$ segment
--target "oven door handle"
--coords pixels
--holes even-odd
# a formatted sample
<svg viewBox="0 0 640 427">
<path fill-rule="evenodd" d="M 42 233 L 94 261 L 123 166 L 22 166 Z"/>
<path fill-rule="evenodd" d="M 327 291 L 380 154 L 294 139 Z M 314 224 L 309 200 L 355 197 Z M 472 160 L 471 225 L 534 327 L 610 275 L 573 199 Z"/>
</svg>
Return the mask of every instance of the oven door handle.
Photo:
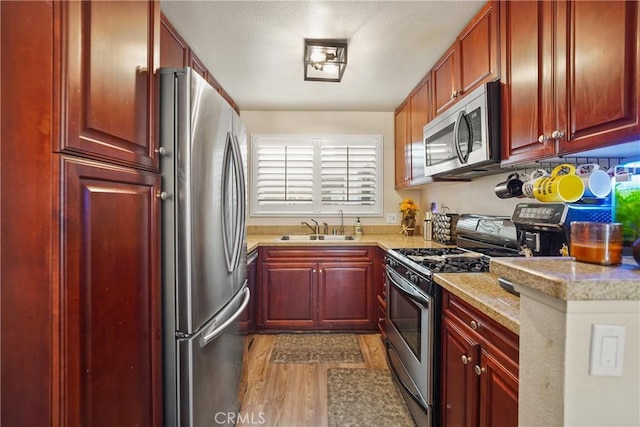
<svg viewBox="0 0 640 427">
<path fill-rule="evenodd" d="M 405 284 L 405 280 L 400 276 L 396 273 L 387 269 L 386 271 L 387 277 L 395 287 L 403 293 L 413 301 L 424 309 L 429 309 L 429 300 L 422 295 L 411 285 Z"/>
</svg>

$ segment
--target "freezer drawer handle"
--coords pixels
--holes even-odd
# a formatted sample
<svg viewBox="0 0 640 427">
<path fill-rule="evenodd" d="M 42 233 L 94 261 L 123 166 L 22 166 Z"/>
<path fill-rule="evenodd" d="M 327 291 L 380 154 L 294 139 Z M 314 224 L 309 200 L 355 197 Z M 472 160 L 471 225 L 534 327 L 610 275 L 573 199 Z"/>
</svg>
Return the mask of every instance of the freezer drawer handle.
<svg viewBox="0 0 640 427">
<path fill-rule="evenodd" d="M 230 318 L 226 320 L 223 324 L 216 328 L 208 334 L 204 335 L 200 340 L 200 344 L 201 348 L 204 347 L 213 340 L 220 335 L 229 327 L 233 324 L 242 313 L 248 304 L 250 297 L 250 292 L 249 288 L 245 287 L 243 292 L 245 293 L 244 299 L 240 307 Z"/>
</svg>

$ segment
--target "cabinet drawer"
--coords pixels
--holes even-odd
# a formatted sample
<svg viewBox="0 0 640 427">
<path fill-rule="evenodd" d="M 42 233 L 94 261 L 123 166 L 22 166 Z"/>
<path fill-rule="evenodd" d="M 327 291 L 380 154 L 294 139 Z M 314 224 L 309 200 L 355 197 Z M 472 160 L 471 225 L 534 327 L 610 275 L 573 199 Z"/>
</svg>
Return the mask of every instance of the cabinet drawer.
<svg viewBox="0 0 640 427">
<path fill-rule="evenodd" d="M 372 260 L 372 248 L 366 247 L 323 247 L 319 248 L 317 247 L 289 247 L 285 248 L 279 247 L 265 247 L 262 252 L 264 261 L 281 261 L 289 260 L 294 262 L 310 260 L 313 261 L 346 261 Z"/>
<path fill-rule="evenodd" d="M 453 319 L 469 334 L 482 342 L 493 346 L 515 362 L 517 363 L 519 351 L 519 337 L 487 316 L 460 299 L 448 292 L 443 292 L 442 311 L 444 315 Z"/>
</svg>

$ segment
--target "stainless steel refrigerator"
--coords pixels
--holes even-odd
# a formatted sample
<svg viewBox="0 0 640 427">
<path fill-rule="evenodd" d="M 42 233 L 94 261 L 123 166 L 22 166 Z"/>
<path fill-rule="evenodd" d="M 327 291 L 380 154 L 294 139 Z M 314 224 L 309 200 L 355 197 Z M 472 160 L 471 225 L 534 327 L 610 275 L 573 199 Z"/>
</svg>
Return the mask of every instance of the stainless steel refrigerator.
<svg viewBox="0 0 640 427">
<path fill-rule="evenodd" d="M 244 347 L 237 320 L 251 298 L 246 283 L 245 181 L 246 131 L 237 114 L 221 96 L 200 76 L 190 68 L 180 69 L 161 69 L 159 73 L 160 95 L 160 143 L 162 187 L 162 234 L 164 390 L 164 416 L 166 426 L 193 426 L 232 425 L 240 406 L 238 394 Z"/>
</svg>

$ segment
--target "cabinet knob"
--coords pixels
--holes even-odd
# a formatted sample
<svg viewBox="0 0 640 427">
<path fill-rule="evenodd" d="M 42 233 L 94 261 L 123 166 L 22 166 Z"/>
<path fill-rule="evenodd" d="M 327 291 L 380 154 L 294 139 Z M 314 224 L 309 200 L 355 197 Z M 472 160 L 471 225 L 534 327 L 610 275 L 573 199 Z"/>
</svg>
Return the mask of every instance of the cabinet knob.
<svg viewBox="0 0 640 427">
<path fill-rule="evenodd" d="M 480 375 L 484 372 L 485 372 L 485 368 L 481 368 L 479 365 L 475 365 L 474 369 L 476 374 L 479 376 Z"/>
<path fill-rule="evenodd" d="M 477 330 L 479 326 L 479 325 L 476 321 L 472 320 L 470 323 L 470 325 L 473 330 Z"/>
<path fill-rule="evenodd" d="M 456 90 L 454 90 L 451 95 L 451 99 L 453 99 L 457 98 L 458 94 L 458 91 Z"/>
<path fill-rule="evenodd" d="M 549 137 L 543 134 L 539 136 L 538 141 L 541 143 L 547 143 L 545 142 L 549 141 Z"/>
<path fill-rule="evenodd" d="M 565 135 L 565 133 L 561 131 L 555 130 L 554 132 L 553 130 L 551 137 L 555 140 L 557 140 L 564 137 Z"/>
<path fill-rule="evenodd" d="M 466 365 L 473 360 L 472 359 L 472 358 L 465 355 L 462 355 L 462 363 Z"/>
<path fill-rule="evenodd" d="M 167 200 L 169 197 L 168 193 L 164 191 L 156 193 L 156 198 L 163 200 Z"/>
<path fill-rule="evenodd" d="M 153 151 L 161 156 L 162 156 L 166 154 L 166 149 L 164 147 L 160 147 L 156 149 Z"/>
</svg>

